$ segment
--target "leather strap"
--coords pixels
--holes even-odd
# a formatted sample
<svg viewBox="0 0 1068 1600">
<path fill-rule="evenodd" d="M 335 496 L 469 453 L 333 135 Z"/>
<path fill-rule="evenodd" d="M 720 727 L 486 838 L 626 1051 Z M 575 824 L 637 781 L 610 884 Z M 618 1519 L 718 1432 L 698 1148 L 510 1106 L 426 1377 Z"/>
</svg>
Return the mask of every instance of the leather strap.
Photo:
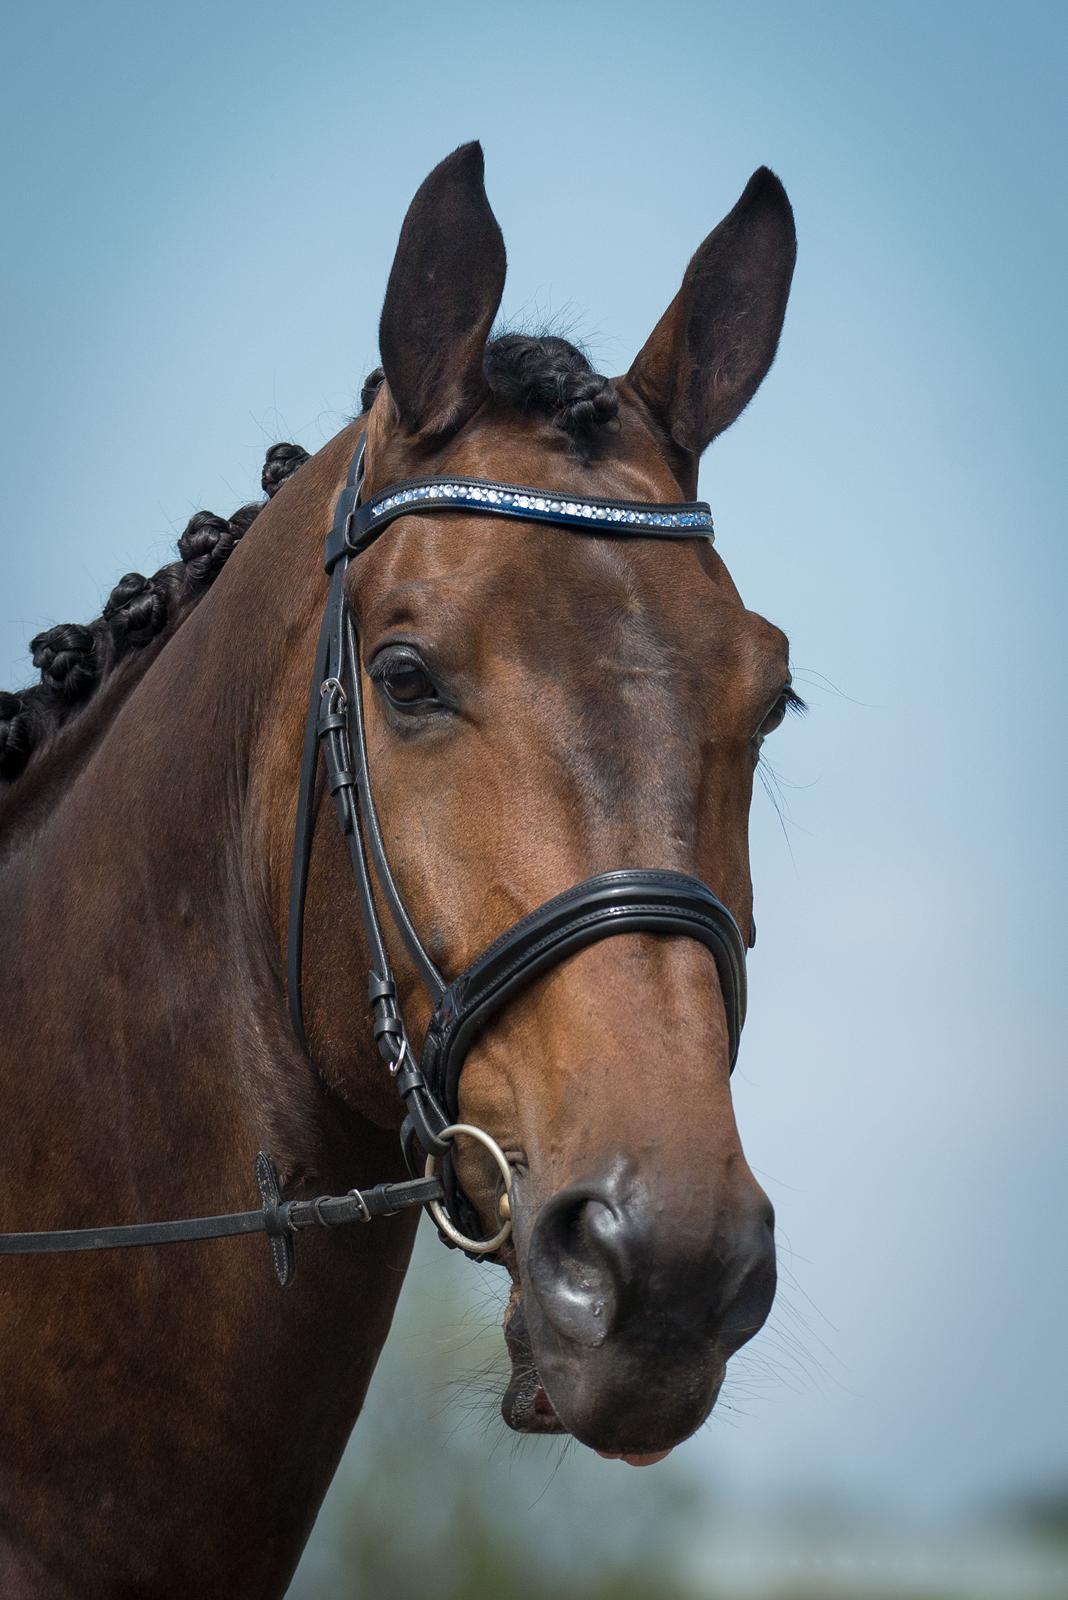
<svg viewBox="0 0 1068 1600">
<path fill-rule="evenodd" d="M 695 938 L 709 949 L 716 963 L 726 1014 L 729 1043 L 729 1066 L 733 1072 L 746 1008 L 745 945 L 732 915 L 705 884 L 690 875 L 650 869 L 628 869 L 603 873 L 562 892 L 506 930 L 448 987 L 429 1023 L 421 1058 L 428 1084 L 452 1121 L 457 1118 L 460 1069 L 470 1045 L 490 1020 L 537 977 L 573 953 L 605 937 L 638 932 Z"/>
<path fill-rule="evenodd" d="M 262 1151 L 256 1160 L 256 1176 L 263 1203 L 259 1210 L 181 1220 L 69 1230 L 0 1234 L 0 1255 L 48 1254 L 161 1245 L 261 1233 L 270 1236 L 276 1272 L 283 1286 L 293 1278 L 293 1236 L 299 1230 L 315 1227 L 332 1228 L 371 1220 L 446 1197 L 442 1181 L 435 1177 L 380 1184 L 340 1196 L 325 1196 L 309 1201 L 284 1201 L 281 1197 L 275 1163 Z"/>
<path fill-rule="evenodd" d="M 345 555 L 358 555 L 397 517 L 415 512 L 446 511 L 489 515 L 552 525 L 602 536 L 715 540 L 711 509 L 705 501 L 667 504 L 578 497 L 500 481 L 449 475 L 409 480 L 360 504 L 358 487 L 347 486 L 340 499 L 333 529 L 327 540 L 327 570 Z"/>
</svg>

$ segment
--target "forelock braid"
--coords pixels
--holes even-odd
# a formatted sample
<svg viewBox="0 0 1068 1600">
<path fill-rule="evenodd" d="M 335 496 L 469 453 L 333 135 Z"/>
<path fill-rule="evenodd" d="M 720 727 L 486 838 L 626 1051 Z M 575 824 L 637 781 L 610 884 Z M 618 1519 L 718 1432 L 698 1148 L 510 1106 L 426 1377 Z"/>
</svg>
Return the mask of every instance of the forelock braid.
<svg viewBox="0 0 1068 1600">
<path fill-rule="evenodd" d="M 565 339 L 550 335 L 504 334 L 488 343 L 485 360 L 486 375 L 494 391 L 520 409 L 535 409 L 550 413 L 556 426 L 584 449 L 595 440 L 599 429 L 618 418 L 618 395 L 611 380 L 593 371 L 582 352 Z"/>
<path fill-rule="evenodd" d="M 190 519 L 178 542 L 180 560 L 164 566 L 151 577 L 128 572 L 111 591 L 100 618 L 88 625 L 64 623 L 43 631 L 31 641 L 32 660 L 42 676 L 39 684 L 17 694 L 0 691 L 0 777 L 15 778 L 43 737 L 60 726 L 91 697 L 103 677 L 122 657 L 151 643 L 206 591 L 263 507 L 263 501 L 242 506 L 229 520 L 201 510 Z M 261 481 L 268 500 L 309 457 L 297 444 L 279 443 L 268 450 Z"/>
</svg>

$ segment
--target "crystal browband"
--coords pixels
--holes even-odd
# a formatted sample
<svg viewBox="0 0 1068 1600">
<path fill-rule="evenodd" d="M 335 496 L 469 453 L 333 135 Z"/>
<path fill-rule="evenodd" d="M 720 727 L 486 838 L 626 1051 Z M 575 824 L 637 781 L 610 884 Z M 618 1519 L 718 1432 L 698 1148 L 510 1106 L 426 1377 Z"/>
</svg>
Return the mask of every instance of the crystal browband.
<svg viewBox="0 0 1068 1600">
<path fill-rule="evenodd" d="M 395 518 L 413 512 L 448 510 L 489 514 L 607 534 L 676 539 L 715 538 L 710 506 L 703 502 L 664 504 L 577 497 L 532 489 L 525 486 L 464 477 L 446 476 L 408 481 L 402 490 L 387 491 L 356 505 L 357 487 L 343 492 L 351 498 L 328 543 L 328 570 L 344 552 L 352 556 L 362 550 Z"/>
</svg>

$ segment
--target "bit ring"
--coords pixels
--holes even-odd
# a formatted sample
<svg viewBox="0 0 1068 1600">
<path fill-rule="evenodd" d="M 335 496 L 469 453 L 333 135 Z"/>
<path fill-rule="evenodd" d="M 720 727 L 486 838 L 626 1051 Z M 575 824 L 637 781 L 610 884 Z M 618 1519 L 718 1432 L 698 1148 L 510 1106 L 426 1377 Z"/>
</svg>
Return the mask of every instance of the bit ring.
<svg viewBox="0 0 1068 1600">
<path fill-rule="evenodd" d="M 497 1233 L 483 1240 L 471 1240 L 457 1229 L 439 1201 L 429 1201 L 427 1207 L 441 1232 L 455 1244 L 467 1252 L 478 1255 L 491 1254 L 507 1241 L 512 1231 L 511 1216 L 506 1217 Z M 502 1149 L 488 1133 L 474 1125 L 466 1123 L 457 1123 L 440 1130 L 438 1137 L 450 1142 L 461 1134 L 472 1137 L 484 1147 L 493 1158 L 502 1176 L 506 1195 L 510 1196 L 512 1185 L 512 1170 Z M 425 1161 L 425 1177 L 436 1177 L 441 1159 L 430 1154 Z"/>
</svg>

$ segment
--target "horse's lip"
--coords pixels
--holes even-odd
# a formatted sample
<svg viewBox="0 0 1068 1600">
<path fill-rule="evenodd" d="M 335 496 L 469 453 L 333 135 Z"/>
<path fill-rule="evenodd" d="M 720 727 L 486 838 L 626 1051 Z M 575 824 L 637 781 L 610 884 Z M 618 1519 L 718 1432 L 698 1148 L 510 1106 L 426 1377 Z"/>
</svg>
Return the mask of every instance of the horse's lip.
<svg viewBox="0 0 1068 1600">
<path fill-rule="evenodd" d="M 664 1460 L 672 1453 L 670 1448 L 647 1453 L 622 1453 L 608 1452 L 597 1450 L 596 1454 L 601 1458 L 607 1460 L 621 1460 L 634 1467 L 641 1467 L 654 1465 Z"/>
<path fill-rule="evenodd" d="M 514 1290 L 505 1315 L 505 1336 L 512 1362 L 512 1374 L 502 1400 L 501 1411 L 506 1424 L 514 1431 L 527 1435 L 567 1435 L 569 1431 L 559 1418 L 537 1370 L 521 1312 L 519 1293 Z M 595 1451 L 603 1459 L 624 1461 L 633 1466 L 653 1465 L 670 1454 L 670 1449 L 644 1453 Z"/>
<path fill-rule="evenodd" d="M 512 1429 L 525 1435 L 565 1435 L 569 1431 L 560 1420 L 535 1369 L 526 1367 L 521 1374 L 513 1374 L 502 1402 L 502 1412 L 505 1420 Z M 671 1452 L 670 1448 L 649 1452 L 615 1452 L 596 1450 L 595 1454 L 604 1460 L 623 1461 L 632 1466 L 638 1467 L 654 1465 L 665 1459 Z"/>
<path fill-rule="evenodd" d="M 527 1329 L 519 1285 L 515 1284 L 505 1311 L 503 1330 L 511 1362 L 511 1374 L 501 1405 L 503 1419 L 511 1429 L 524 1434 L 563 1434 L 568 1431 L 561 1422 L 543 1385 L 534 1358 Z"/>
<path fill-rule="evenodd" d="M 502 1401 L 502 1414 L 506 1423 L 512 1430 L 526 1435 L 543 1434 L 561 1435 L 569 1432 L 558 1417 L 536 1371 L 528 1371 L 513 1375 Z"/>
</svg>

